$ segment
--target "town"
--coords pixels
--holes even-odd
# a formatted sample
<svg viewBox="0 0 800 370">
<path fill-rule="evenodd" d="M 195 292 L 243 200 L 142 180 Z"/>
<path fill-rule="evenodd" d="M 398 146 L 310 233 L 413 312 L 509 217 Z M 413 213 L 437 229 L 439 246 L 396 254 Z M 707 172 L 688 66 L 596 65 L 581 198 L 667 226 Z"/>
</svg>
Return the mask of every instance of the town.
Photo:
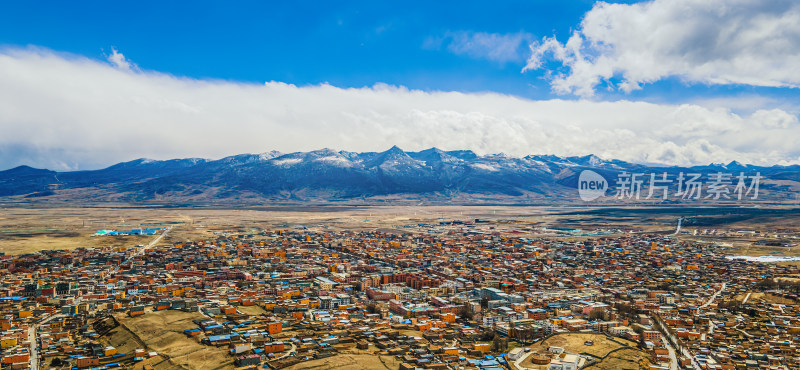
<svg viewBox="0 0 800 370">
<path fill-rule="evenodd" d="M 731 257 L 722 243 L 686 241 L 681 235 L 709 234 L 709 230 L 684 230 L 682 234 L 654 233 L 629 228 L 586 230 L 536 226 L 513 220 L 470 219 L 408 224 L 391 230 L 367 229 L 340 230 L 324 227 L 283 227 L 219 230 L 211 237 L 167 243 L 173 225 L 154 229 L 151 243 L 130 246 L 50 250 L 0 257 L 3 280 L 0 296 L 2 367 L 12 369 L 99 369 L 238 368 L 301 369 L 311 368 L 468 369 L 752 369 L 787 369 L 800 367 L 800 319 L 798 266 L 792 264 L 760 263 Z M 713 231 L 737 234 L 740 230 Z"/>
<path fill-rule="evenodd" d="M 139 1 L 0 1 L 0 291 L 0 370 L 749 370 L 800 370 L 800 0 L 346 1 Z"/>
</svg>

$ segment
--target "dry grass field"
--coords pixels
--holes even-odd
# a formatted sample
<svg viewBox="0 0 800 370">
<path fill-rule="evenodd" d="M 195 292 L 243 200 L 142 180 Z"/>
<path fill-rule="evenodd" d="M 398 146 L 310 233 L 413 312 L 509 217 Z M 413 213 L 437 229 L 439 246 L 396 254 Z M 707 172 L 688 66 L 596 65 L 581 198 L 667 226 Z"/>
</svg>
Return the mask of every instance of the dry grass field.
<svg viewBox="0 0 800 370">
<path fill-rule="evenodd" d="M 327 369 L 350 370 L 368 370 L 387 369 L 394 370 L 398 369 L 400 364 L 398 360 L 393 356 L 362 355 L 350 354 L 341 354 L 336 356 L 303 362 L 286 368 L 288 370 L 320 370 Z"/>
<path fill-rule="evenodd" d="M 146 344 L 134 334 L 124 326 L 120 325 L 110 331 L 99 340 L 105 345 L 110 345 L 117 348 L 118 353 L 129 353 L 137 349 L 142 349 L 146 348 Z"/>
<path fill-rule="evenodd" d="M 798 303 L 794 300 L 769 293 L 753 292 L 749 292 L 750 296 L 747 302 L 749 304 L 758 306 L 770 304 L 783 304 L 787 305 L 796 304 Z M 733 299 L 742 302 L 747 296 L 747 294 L 737 294 Z"/>
<path fill-rule="evenodd" d="M 135 210 L 129 212 L 121 210 L 85 208 L 79 209 L 39 209 L 5 208 L 0 211 L 0 251 L 9 254 L 21 254 L 47 249 L 62 249 L 132 246 L 146 243 L 152 240 L 152 236 L 130 236 L 96 237 L 92 236 L 98 229 L 112 229 L 121 230 L 137 228 L 143 223 L 165 221 L 147 217 L 146 212 Z"/>
<path fill-rule="evenodd" d="M 566 334 L 556 335 L 530 347 L 533 352 L 544 353 L 548 353 L 548 348 L 554 346 L 564 348 L 566 352 L 573 353 L 587 353 L 599 358 L 606 356 L 609 352 L 625 347 L 625 346 L 610 340 L 605 335 L 599 334 L 570 333 Z M 619 338 L 615 338 L 616 341 L 627 344 L 631 348 L 618 351 L 601 363 L 594 365 L 598 368 L 607 369 L 612 369 L 615 367 L 606 367 L 606 361 L 621 364 L 621 361 L 637 362 L 639 358 L 646 358 L 648 354 L 637 349 L 635 342 L 629 341 Z M 522 366 L 527 368 L 546 369 L 547 365 L 536 365 L 532 363 L 530 357 L 521 363 Z M 584 344 L 588 341 L 593 341 L 593 345 L 589 346 Z M 617 360 L 611 359 L 618 356 Z"/>
<path fill-rule="evenodd" d="M 754 256 L 774 255 L 787 256 L 800 256 L 800 246 L 786 247 L 772 246 L 754 245 L 749 243 L 739 242 L 729 249 L 731 254 L 739 255 Z"/>
<path fill-rule="evenodd" d="M 146 345 L 148 351 L 155 351 L 167 357 L 170 360 L 162 365 L 166 368 L 197 369 L 226 369 L 233 368 L 233 358 L 227 354 L 227 349 L 201 345 L 193 338 L 186 337 L 182 332 L 186 329 L 197 327 L 192 321 L 204 317 L 198 313 L 190 313 L 168 310 L 155 312 L 134 318 L 121 315 L 116 317 L 122 326 L 113 330 L 128 331 L 134 335 L 137 341 Z M 129 335 L 123 334 L 121 340 L 130 341 Z M 110 342 L 120 341 L 112 334 Z"/>
<path fill-rule="evenodd" d="M 282 206 L 236 209 L 204 208 L 149 208 L 129 207 L 81 208 L 0 208 L 0 251 L 10 254 L 18 254 L 47 249 L 68 249 L 82 247 L 132 246 L 149 242 L 152 237 L 91 237 L 95 231 L 101 229 L 132 229 L 147 224 L 174 227 L 163 244 L 192 240 L 213 238 L 214 233 L 227 231 L 253 233 L 272 228 L 308 228 L 313 230 L 372 229 L 400 232 L 423 232 L 416 224 L 437 224 L 442 221 L 483 219 L 496 220 L 496 230 L 517 231 L 533 227 L 553 226 L 585 229 L 620 229 L 624 231 L 672 233 L 678 216 L 716 212 L 705 209 L 659 208 L 613 208 L 603 209 L 584 207 L 502 206 Z M 800 230 L 800 221 L 787 210 L 779 209 L 749 215 L 730 215 L 727 210 L 719 210 L 718 214 L 695 216 L 696 222 L 716 224 L 708 228 L 751 229 L 794 231 Z M 727 242 L 733 245 L 732 254 L 760 255 L 778 252 L 787 255 L 800 255 L 800 247 L 789 248 L 753 246 L 755 239 L 745 236 L 722 237 L 710 236 L 697 237 L 681 237 L 688 240 Z"/>
<path fill-rule="evenodd" d="M 400 225 L 423 223 L 437 223 L 442 220 L 471 220 L 477 218 L 507 218 L 524 219 L 529 224 L 545 224 L 553 217 L 547 215 L 554 210 L 541 208 L 515 207 L 351 207 L 298 206 L 294 207 L 267 207 L 255 209 L 235 209 L 189 208 L 185 209 L 120 207 L 116 208 L 0 208 L 0 251 L 9 254 L 22 254 L 47 249 L 63 249 L 132 246 L 149 242 L 152 236 L 92 237 L 97 230 L 104 229 L 122 230 L 141 227 L 145 224 L 174 227 L 171 233 L 162 240 L 164 244 L 184 241 L 213 238 L 215 232 L 229 231 L 255 233 L 265 228 L 282 228 L 305 227 L 312 229 L 386 229 L 400 231 L 415 231 Z"/>
<path fill-rule="evenodd" d="M 110 345 L 116 348 L 119 353 L 130 353 L 137 349 L 149 349 L 145 343 L 125 326 L 121 325 L 113 329 L 104 336 L 100 338 L 100 342 L 104 345 Z M 156 356 L 136 364 L 133 368 L 141 370 L 147 364 L 151 365 L 156 369 L 170 369 L 176 366 L 170 363 L 166 356 Z"/>
<path fill-rule="evenodd" d="M 237 309 L 239 312 L 252 316 L 257 316 L 263 314 L 267 312 L 261 307 L 257 305 L 252 305 L 254 306 L 238 306 Z"/>
<path fill-rule="evenodd" d="M 652 357 L 645 352 L 634 349 L 622 349 L 611 354 L 601 362 L 588 367 L 585 369 L 596 370 L 627 370 L 648 369 L 650 364 L 652 363 Z"/>
<path fill-rule="evenodd" d="M 135 364 L 130 367 L 133 370 L 144 370 L 147 365 L 153 366 L 153 369 L 158 370 L 165 370 L 174 369 L 175 367 L 166 357 L 162 356 L 154 356 L 156 357 L 149 358 Z"/>
<path fill-rule="evenodd" d="M 539 349 L 546 349 L 551 346 L 563 347 L 567 352 L 578 353 L 587 353 L 597 357 L 602 357 L 612 350 L 623 347 L 622 345 L 608 339 L 605 335 L 597 334 L 569 333 L 571 334 L 557 335 L 552 337 L 538 344 Z M 628 344 L 631 347 L 636 347 L 636 343 L 619 338 L 615 338 L 616 341 Z M 593 341 L 594 344 L 590 346 L 583 344 L 588 341 Z"/>
</svg>

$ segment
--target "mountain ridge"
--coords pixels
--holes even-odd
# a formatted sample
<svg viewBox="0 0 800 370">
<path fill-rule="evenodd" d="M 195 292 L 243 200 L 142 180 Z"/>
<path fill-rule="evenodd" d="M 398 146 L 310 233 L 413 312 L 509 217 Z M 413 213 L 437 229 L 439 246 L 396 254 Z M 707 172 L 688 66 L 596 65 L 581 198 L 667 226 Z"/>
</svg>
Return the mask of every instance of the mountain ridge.
<svg viewBox="0 0 800 370">
<path fill-rule="evenodd" d="M 20 166 L 0 172 L 0 200 L 26 199 L 95 202 L 107 201 L 140 202 L 172 201 L 193 204 L 221 202 L 258 203 L 273 201 L 329 201 L 405 199 L 421 199 L 442 201 L 497 200 L 512 202 L 540 201 L 544 203 L 577 200 L 578 174 L 590 168 L 608 179 L 609 187 L 616 185 L 615 178 L 624 173 L 667 173 L 673 178 L 680 172 L 698 172 L 710 177 L 713 173 L 726 171 L 735 177 L 739 170 L 764 175 L 766 200 L 781 202 L 797 199 L 800 192 L 800 166 L 757 166 L 735 162 L 686 167 L 638 164 L 614 159 L 607 160 L 594 155 L 576 156 L 534 155 L 511 157 L 500 154 L 478 155 L 468 150 L 445 151 L 435 147 L 411 153 L 394 146 L 384 152 L 352 152 L 327 148 L 305 152 L 284 153 L 273 151 L 256 154 L 238 154 L 219 159 L 189 158 L 158 160 L 142 158 L 118 163 L 102 169 L 64 172 Z"/>
</svg>

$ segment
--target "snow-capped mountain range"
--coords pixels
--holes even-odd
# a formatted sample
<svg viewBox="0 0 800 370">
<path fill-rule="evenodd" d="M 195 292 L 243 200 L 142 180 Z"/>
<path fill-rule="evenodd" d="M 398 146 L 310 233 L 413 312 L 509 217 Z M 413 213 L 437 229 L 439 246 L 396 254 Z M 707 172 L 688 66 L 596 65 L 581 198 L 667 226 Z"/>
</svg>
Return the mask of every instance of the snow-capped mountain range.
<svg viewBox="0 0 800 370">
<path fill-rule="evenodd" d="M 326 149 L 286 154 L 274 151 L 260 154 L 243 154 L 212 160 L 196 158 L 164 160 L 139 159 L 114 165 L 101 170 L 60 172 L 23 166 L 0 172 L 0 198 L 10 201 L 155 202 L 175 202 L 183 204 L 228 202 L 259 204 L 278 201 L 384 201 L 410 199 L 422 199 L 445 202 L 491 201 L 549 203 L 575 200 L 579 172 L 585 169 L 592 169 L 607 178 L 611 188 L 620 173 L 668 173 L 672 176 L 680 172 L 727 173 L 754 172 L 765 176 L 762 193 L 771 201 L 793 201 L 800 184 L 800 166 L 757 167 L 736 162 L 687 168 L 643 165 L 616 160 L 605 160 L 593 155 L 570 157 L 547 155 L 531 155 L 523 157 L 510 157 L 502 154 L 478 155 L 468 150 L 446 151 L 433 148 L 416 152 L 405 152 L 396 146 L 386 151 L 361 153 Z"/>
</svg>

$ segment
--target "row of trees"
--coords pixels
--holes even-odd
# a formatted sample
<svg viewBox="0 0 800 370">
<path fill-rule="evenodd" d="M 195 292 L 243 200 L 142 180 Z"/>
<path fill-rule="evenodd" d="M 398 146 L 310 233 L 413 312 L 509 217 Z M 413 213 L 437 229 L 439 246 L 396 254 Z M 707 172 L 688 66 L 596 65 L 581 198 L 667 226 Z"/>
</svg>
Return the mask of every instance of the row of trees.
<svg viewBox="0 0 800 370">
<path fill-rule="evenodd" d="M 796 293 L 800 293 L 800 281 L 790 280 L 781 280 L 773 278 L 766 278 L 754 284 L 754 288 L 761 291 L 774 290 L 782 289 L 787 292 Z"/>
</svg>

